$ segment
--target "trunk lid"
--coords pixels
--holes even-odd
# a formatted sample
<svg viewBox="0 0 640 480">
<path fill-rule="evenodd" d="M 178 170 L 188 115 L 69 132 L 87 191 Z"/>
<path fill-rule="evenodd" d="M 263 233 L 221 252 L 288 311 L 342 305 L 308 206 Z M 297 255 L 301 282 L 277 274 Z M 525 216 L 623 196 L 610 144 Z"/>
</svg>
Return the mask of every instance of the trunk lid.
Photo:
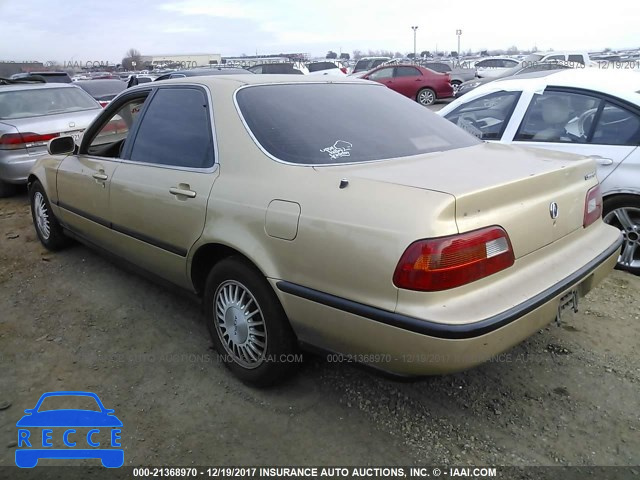
<svg viewBox="0 0 640 480">
<path fill-rule="evenodd" d="M 513 245 L 515 258 L 519 258 L 551 243 L 582 227 L 586 192 L 597 183 L 594 162 L 586 158 L 564 153 L 537 149 L 530 149 L 497 144 L 483 144 L 478 146 L 374 163 L 341 166 L 315 167 L 317 171 L 326 173 L 340 171 L 340 175 L 352 181 L 358 178 L 447 193 L 456 197 L 456 222 L 460 233 L 498 224 L 507 231 Z M 557 206 L 557 218 L 552 218 L 550 207 L 554 201 Z"/>
<path fill-rule="evenodd" d="M 34 117 L 8 119 L 2 120 L 2 122 L 13 127 L 22 134 L 27 133 L 34 133 L 38 135 L 57 134 L 63 135 L 67 134 L 73 136 L 77 143 L 81 134 L 102 109 L 97 108 L 95 109 L 50 115 L 46 115 Z M 44 154 L 47 150 L 46 142 L 39 142 L 37 143 L 26 143 L 26 149 L 30 155 Z"/>
</svg>

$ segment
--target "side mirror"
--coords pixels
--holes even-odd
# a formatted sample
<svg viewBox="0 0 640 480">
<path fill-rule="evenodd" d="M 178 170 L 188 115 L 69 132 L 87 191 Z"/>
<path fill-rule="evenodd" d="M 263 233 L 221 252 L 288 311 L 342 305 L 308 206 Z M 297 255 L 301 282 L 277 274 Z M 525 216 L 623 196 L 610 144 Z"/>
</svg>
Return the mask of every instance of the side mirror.
<svg viewBox="0 0 640 480">
<path fill-rule="evenodd" d="M 62 136 L 53 139 L 49 141 L 48 146 L 48 153 L 51 155 L 66 155 L 74 153 L 75 147 L 75 142 L 72 136 Z"/>
</svg>

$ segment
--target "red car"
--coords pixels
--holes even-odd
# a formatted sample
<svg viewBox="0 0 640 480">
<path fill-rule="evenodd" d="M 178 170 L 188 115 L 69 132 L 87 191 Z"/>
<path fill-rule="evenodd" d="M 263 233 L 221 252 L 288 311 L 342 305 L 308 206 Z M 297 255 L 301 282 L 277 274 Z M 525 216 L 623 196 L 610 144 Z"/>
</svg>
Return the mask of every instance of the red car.
<svg viewBox="0 0 640 480">
<path fill-rule="evenodd" d="M 453 89 L 450 83 L 450 78 L 448 74 L 435 72 L 429 69 L 414 65 L 399 65 L 395 66 L 381 66 L 366 73 L 360 76 L 360 78 L 371 80 L 381 83 L 393 90 L 415 100 L 423 105 L 430 105 L 434 103 L 436 99 L 448 98 L 453 96 Z"/>
</svg>

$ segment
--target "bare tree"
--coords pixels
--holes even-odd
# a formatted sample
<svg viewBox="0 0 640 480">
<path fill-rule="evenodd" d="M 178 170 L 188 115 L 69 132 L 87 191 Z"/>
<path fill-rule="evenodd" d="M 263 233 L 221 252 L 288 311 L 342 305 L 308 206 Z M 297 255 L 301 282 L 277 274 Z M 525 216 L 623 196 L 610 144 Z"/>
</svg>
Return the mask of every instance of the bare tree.
<svg viewBox="0 0 640 480">
<path fill-rule="evenodd" d="M 129 48 L 125 54 L 125 56 L 122 60 L 122 65 L 124 69 L 130 70 L 142 67 L 142 57 L 141 52 L 134 48 Z"/>
<path fill-rule="evenodd" d="M 351 53 L 353 53 L 353 59 L 356 61 L 358 61 L 363 55 L 362 51 L 358 50 L 355 50 Z"/>
</svg>

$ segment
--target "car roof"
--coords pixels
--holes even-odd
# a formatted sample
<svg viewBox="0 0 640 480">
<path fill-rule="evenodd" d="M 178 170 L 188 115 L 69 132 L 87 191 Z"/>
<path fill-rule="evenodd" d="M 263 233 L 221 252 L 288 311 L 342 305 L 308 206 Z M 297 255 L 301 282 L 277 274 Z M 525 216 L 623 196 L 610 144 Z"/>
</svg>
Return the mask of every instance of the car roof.
<svg viewBox="0 0 640 480">
<path fill-rule="evenodd" d="M 66 83 L 20 83 L 18 84 L 4 85 L 0 85 L 0 92 L 13 91 L 22 90 L 41 89 L 64 88 L 77 88 L 74 84 Z"/>
<path fill-rule="evenodd" d="M 181 74 L 187 76 L 199 76 L 206 75 L 227 74 L 231 74 L 235 73 L 240 74 L 248 72 L 246 69 L 235 67 L 224 67 L 218 66 L 209 68 L 205 67 L 203 68 L 198 68 L 168 72 L 162 74 L 162 75 L 171 74 Z"/>
<path fill-rule="evenodd" d="M 631 102 L 640 106 L 640 72 L 625 70 L 603 70 L 595 68 L 578 69 L 552 70 L 552 74 L 544 75 L 527 74 L 512 78 L 506 78 L 499 81 L 489 83 L 477 89 L 474 93 L 481 93 L 492 89 L 525 90 L 543 91 L 547 86 L 570 87 L 588 90 L 593 90 L 612 95 Z"/>
<path fill-rule="evenodd" d="M 257 75 L 250 73 L 245 74 L 201 76 L 197 76 L 165 80 L 163 83 L 181 84 L 197 84 L 212 87 L 219 83 L 223 83 L 228 84 L 233 82 L 240 86 L 244 85 L 263 84 L 320 83 L 346 83 L 363 84 L 363 80 L 344 77 L 338 77 L 339 81 L 334 78 L 327 79 L 323 76 L 294 76 L 286 74 L 265 74 Z M 134 88 L 149 88 L 148 83 Z"/>
<path fill-rule="evenodd" d="M 89 84 L 90 85 L 110 84 L 111 83 L 115 84 L 116 82 L 120 84 L 127 84 L 124 81 L 117 78 L 112 78 L 114 79 L 106 79 L 84 80 L 80 80 L 76 81 L 73 85 L 80 86 Z"/>
</svg>

